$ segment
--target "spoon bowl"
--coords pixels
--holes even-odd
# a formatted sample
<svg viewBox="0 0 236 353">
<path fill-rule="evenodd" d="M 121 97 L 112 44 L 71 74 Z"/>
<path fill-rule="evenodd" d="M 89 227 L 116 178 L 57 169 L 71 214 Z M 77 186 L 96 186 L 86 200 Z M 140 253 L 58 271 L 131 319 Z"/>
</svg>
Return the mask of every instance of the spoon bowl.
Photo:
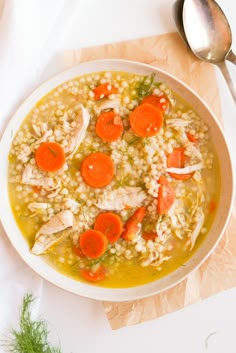
<svg viewBox="0 0 236 353">
<path fill-rule="evenodd" d="M 184 32 L 189 46 L 194 54 L 200 59 L 217 65 L 221 71 L 227 83 L 235 103 L 236 105 L 236 89 L 232 80 L 229 72 L 225 63 L 226 58 L 232 58 L 232 53 L 231 49 L 232 41 L 232 33 L 228 21 L 220 7 L 214 0 L 182 0 L 177 6 L 178 14 L 177 19 L 180 18 L 181 4 L 183 4 L 182 9 L 182 20 Z"/>
<path fill-rule="evenodd" d="M 174 2 L 173 7 L 173 17 L 177 28 L 179 33 L 184 41 L 185 41 L 188 46 L 189 46 L 185 33 L 184 29 L 183 20 L 183 10 L 184 0 L 178 0 Z"/>
<path fill-rule="evenodd" d="M 194 53 L 201 59 L 214 63 L 222 62 L 228 54 L 232 44 L 232 35 L 230 27 L 227 20 L 218 4 L 212 0 L 208 1 L 196 0 L 186 0 L 183 5 L 183 24 L 186 36 L 187 36 L 190 47 L 194 47 Z"/>
<path fill-rule="evenodd" d="M 183 21 L 183 10 L 184 0 L 176 0 L 173 5 L 173 17 L 178 31 L 182 38 L 189 47 L 189 44 L 185 33 Z M 231 48 L 232 40 L 232 33 L 231 36 L 231 41 L 230 48 L 228 52 L 225 57 L 225 59 L 231 62 L 236 65 L 236 56 L 233 52 Z M 224 18 L 224 20 L 229 28 L 229 29 L 231 33 L 231 29 L 227 20 L 224 14 L 223 13 L 222 9 L 220 9 L 218 4 L 215 5 L 217 6 L 219 11 L 221 11 L 221 16 L 225 17 Z"/>
</svg>

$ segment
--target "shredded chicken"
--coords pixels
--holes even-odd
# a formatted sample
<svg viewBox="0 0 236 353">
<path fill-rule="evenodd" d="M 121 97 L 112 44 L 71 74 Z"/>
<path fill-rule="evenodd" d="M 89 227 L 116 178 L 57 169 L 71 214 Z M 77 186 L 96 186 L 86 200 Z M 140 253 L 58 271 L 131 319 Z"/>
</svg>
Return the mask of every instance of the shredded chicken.
<svg viewBox="0 0 236 353">
<path fill-rule="evenodd" d="M 112 110 L 112 109 L 116 111 L 117 112 L 119 112 L 120 104 L 120 100 L 116 98 L 117 99 L 108 99 L 104 101 L 99 105 L 98 106 L 98 111 L 101 112 L 105 110 Z"/>
<path fill-rule="evenodd" d="M 50 189 L 55 188 L 55 184 L 54 180 L 50 177 L 43 177 L 43 176 L 40 178 L 39 179 L 35 177 L 34 172 L 34 166 L 30 164 L 28 164 L 25 168 L 22 175 L 22 180 L 20 181 L 24 184 L 26 184 L 36 186 L 40 186 L 44 188 L 48 188 Z"/>
<path fill-rule="evenodd" d="M 140 187 L 120 187 L 120 188 L 110 191 L 105 191 L 103 195 L 100 200 L 97 201 L 96 206 L 101 209 L 112 210 L 121 210 L 127 208 L 131 208 L 139 206 L 142 202 L 146 199 L 147 195 Z"/>
<path fill-rule="evenodd" d="M 33 150 L 38 147 L 41 143 L 46 142 L 51 135 L 52 137 L 53 131 L 51 130 L 46 131 L 39 139 L 38 139 L 32 144 L 31 145 L 31 149 L 33 149 Z"/>
<path fill-rule="evenodd" d="M 148 266 L 153 263 L 153 262 L 159 258 L 159 252 L 155 250 L 154 250 L 152 251 L 151 251 L 149 255 L 146 259 L 141 262 L 141 266 L 144 267 Z"/>
<path fill-rule="evenodd" d="M 156 233 L 158 234 L 158 238 L 159 242 L 163 244 L 164 243 L 165 243 L 168 237 L 167 233 L 164 230 L 163 232 L 162 226 L 162 222 L 159 222 L 159 220 L 156 224 Z"/>
<path fill-rule="evenodd" d="M 71 209 L 71 210 L 74 214 L 78 213 L 78 212 L 80 208 L 80 203 L 79 203 L 76 201 L 72 199 L 68 198 L 65 202 L 65 206 L 67 209 Z"/>
<path fill-rule="evenodd" d="M 62 231 L 67 228 L 72 227 L 74 222 L 74 218 L 73 213 L 69 210 L 65 210 L 60 212 L 53 217 L 45 224 L 40 228 L 35 237 L 35 242 L 31 250 L 32 254 L 39 255 L 45 253 L 51 246 L 60 241 L 63 237 Z"/>
<path fill-rule="evenodd" d="M 166 171 L 170 173 L 181 174 L 188 174 L 201 169 L 205 166 L 204 165 L 203 163 L 198 163 L 198 164 L 187 166 L 183 168 L 177 168 L 171 167 L 166 169 Z"/>
<path fill-rule="evenodd" d="M 61 189 L 61 184 L 59 181 L 58 184 L 53 187 L 55 188 L 46 188 L 46 190 L 50 193 L 47 195 L 48 199 L 52 199 L 56 196 L 57 196 Z"/>
<path fill-rule="evenodd" d="M 188 126 L 190 122 L 182 119 L 166 119 L 165 122 L 167 126 L 175 128 L 184 127 Z"/>
<path fill-rule="evenodd" d="M 204 223 L 204 218 L 205 220 L 204 214 L 202 208 L 199 208 L 198 211 L 198 220 L 195 227 L 191 233 L 190 236 L 190 250 L 189 248 L 190 252 L 193 248 L 200 233 L 202 227 Z"/>
<path fill-rule="evenodd" d="M 35 214 L 41 214 L 46 213 L 44 212 L 48 209 L 49 205 L 48 203 L 38 202 L 33 202 L 29 204 L 28 205 L 29 210 Z"/>
<path fill-rule="evenodd" d="M 23 163 L 28 162 L 29 159 L 32 152 L 31 149 L 28 145 L 24 145 L 19 153 L 17 157 L 17 159 L 23 162 Z"/>
<path fill-rule="evenodd" d="M 43 234 L 38 237 L 35 242 L 31 250 L 31 252 L 35 255 L 41 255 L 45 253 L 46 253 L 49 248 L 57 243 L 63 239 L 63 235 L 61 231 L 60 233 L 59 233 L 48 235 Z"/>
<path fill-rule="evenodd" d="M 163 262 L 167 261 L 172 257 L 170 256 L 165 256 L 161 257 L 159 259 L 155 260 L 151 263 L 151 265 L 156 267 L 160 266 Z"/>
<path fill-rule="evenodd" d="M 71 157 L 75 152 L 84 138 L 87 130 L 90 119 L 90 116 L 88 110 L 84 108 L 82 104 L 81 104 L 76 121 L 75 120 L 76 126 L 66 137 L 65 150 L 66 155 Z"/>
</svg>

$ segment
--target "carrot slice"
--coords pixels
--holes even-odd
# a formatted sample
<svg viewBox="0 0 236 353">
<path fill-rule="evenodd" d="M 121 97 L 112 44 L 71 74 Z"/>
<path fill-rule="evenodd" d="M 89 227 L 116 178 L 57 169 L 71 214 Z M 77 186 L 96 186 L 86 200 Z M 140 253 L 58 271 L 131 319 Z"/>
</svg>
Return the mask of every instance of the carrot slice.
<svg viewBox="0 0 236 353">
<path fill-rule="evenodd" d="M 163 94 L 161 95 L 152 95 L 144 97 L 141 103 L 142 104 L 147 103 L 152 105 L 159 109 L 162 113 L 164 113 L 168 110 L 169 106 L 169 101 L 165 95 Z"/>
<path fill-rule="evenodd" d="M 85 182 L 90 186 L 96 188 L 100 188 L 104 187 L 109 184 L 112 180 L 114 176 L 115 170 L 114 164 L 110 156 L 104 153 L 100 152 L 96 152 L 88 155 L 83 161 L 81 167 L 81 174 Z"/>
<path fill-rule="evenodd" d="M 79 244 L 75 246 L 72 248 L 73 253 L 79 257 L 81 258 L 85 257 L 85 256 L 82 251 L 79 245 Z"/>
<path fill-rule="evenodd" d="M 104 266 L 100 265 L 98 269 L 94 272 L 93 272 L 90 270 L 86 270 L 84 269 L 80 272 L 82 277 L 86 280 L 90 282 L 98 282 L 102 280 L 106 277 L 106 268 L 105 270 Z"/>
<path fill-rule="evenodd" d="M 157 209 L 158 214 L 163 215 L 161 214 L 166 214 L 170 208 L 173 204 L 175 200 L 175 192 L 173 188 L 166 178 L 164 176 L 160 176 L 159 181 L 158 179 L 159 188 L 157 202 L 158 200 Z"/>
<path fill-rule="evenodd" d="M 110 212 L 105 212 L 100 214 L 99 214 L 96 220 L 94 225 L 94 229 L 100 231 L 105 234 L 111 244 L 117 241 L 121 235 L 123 230 L 123 225 L 120 216 L 114 213 Z"/>
<path fill-rule="evenodd" d="M 114 94 L 118 93 L 118 90 L 113 84 L 109 83 L 106 83 L 102 84 L 98 85 L 100 86 L 95 87 L 93 91 L 94 95 L 94 99 L 97 100 L 101 99 L 110 95 L 110 94 Z"/>
<path fill-rule="evenodd" d="M 105 252 L 107 248 L 108 244 L 108 240 L 106 236 L 101 232 L 96 230 L 88 230 L 80 235 L 79 242 L 80 247 L 83 254 L 89 258 L 95 259 L 101 257 Z"/>
<path fill-rule="evenodd" d="M 155 232 L 151 232 L 149 233 L 146 232 L 142 233 L 142 238 L 146 240 L 146 241 L 150 240 L 154 241 L 157 237 L 157 233 Z"/>
<path fill-rule="evenodd" d="M 186 157 L 184 153 L 185 149 L 181 147 L 179 148 L 175 148 L 172 153 L 167 156 L 167 167 L 182 168 L 185 166 Z M 187 180 L 193 176 L 194 172 L 191 173 L 184 174 L 168 173 L 168 174 L 174 178 L 178 180 Z"/>
<path fill-rule="evenodd" d="M 140 224 L 141 224 L 146 214 L 146 208 L 142 206 L 138 208 L 134 213 L 128 220 L 125 225 L 125 228 L 123 233 L 122 236 L 125 240 L 129 240 L 129 241 L 134 239 L 136 235 L 140 228 Z"/>
<path fill-rule="evenodd" d="M 105 142 L 111 142 L 115 141 L 120 138 L 122 134 L 124 129 L 123 126 L 122 118 L 113 111 L 108 111 L 110 112 L 104 112 L 98 117 L 96 125 L 96 132 L 99 137 Z"/>
<path fill-rule="evenodd" d="M 140 105 L 132 111 L 129 118 L 131 127 L 136 135 L 142 137 L 148 137 L 156 135 L 159 131 L 163 125 L 163 115 L 161 111 L 157 108 L 152 105 L 152 104 L 145 103 Z"/>
<path fill-rule="evenodd" d="M 42 188 L 43 187 L 33 185 L 32 188 L 33 192 L 37 193 L 41 193 L 40 192 Z"/>
<path fill-rule="evenodd" d="M 59 170 L 64 165 L 65 161 L 65 154 L 63 149 L 58 143 L 52 142 L 45 142 L 40 145 L 36 151 L 35 156 L 36 163 L 37 165 L 41 170 L 51 172 Z"/>
<path fill-rule="evenodd" d="M 196 143 L 198 139 L 192 134 L 188 132 L 186 134 L 189 141 L 193 143 Z"/>
</svg>

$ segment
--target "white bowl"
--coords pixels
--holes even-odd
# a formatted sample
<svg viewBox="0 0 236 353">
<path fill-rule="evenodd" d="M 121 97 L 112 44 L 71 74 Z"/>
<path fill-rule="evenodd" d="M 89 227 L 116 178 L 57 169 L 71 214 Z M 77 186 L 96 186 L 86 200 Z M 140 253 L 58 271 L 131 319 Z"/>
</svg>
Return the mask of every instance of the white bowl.
<svg viewBox="0 0 236 353">
<path fill-rule="evenodd" d="M 1 154 L 0 155 L 0 179 L 1 191 L 0 216 L 2 224 L 12 244 L 23 259 L 32 269 L 45 279 L 54 284 L 68 291 L 82 296 L 100 300 L 117 301 L 127 301 L 150 296 L 165 290 L 175 285 L 184 279 L 190 272 L 198 267 L 212 252 L 222 236 L 228 222 L 231 211 L 234 191 L 232 166 L 229 151 L 221 128 L 217 120 L 214 115 L 199 96 L 195 93 L 186 85 L 171 75 L 157 68 L 152 66 L 130 61 L 118 60 L 110 60 L 104 60 L 92 61 L 80 64 L 51 78 L 36 89 L 22 104 L 13 116 L 8 125 L 3 135 L 0 145 Z M 200 247 L 186 264 L 163 278 L 148 284 L 136 287 L 117 289 L 97 287 L 74 280 L 61 274 L 48 265 L 42 258 L 31 254 L 27 242 L 20 232 L 12 213 L 8 195 L 8 155 L 11 145 L 12 140 L 23 120 L 31 109 L 44 95 L 63 82 L 83 74 L 105 70 L 122 71 L 126 71 L 141 74 L 148 75 L 154 72 L 159 80 L 165 83 L 188 102 L 190 103 L 193 108 L 202 118 L 210 128 L 213 145 L 219 159 L 221 174 L 221 189 L 219 203 L 214 222 L 207 237 Z"/>
</svg>

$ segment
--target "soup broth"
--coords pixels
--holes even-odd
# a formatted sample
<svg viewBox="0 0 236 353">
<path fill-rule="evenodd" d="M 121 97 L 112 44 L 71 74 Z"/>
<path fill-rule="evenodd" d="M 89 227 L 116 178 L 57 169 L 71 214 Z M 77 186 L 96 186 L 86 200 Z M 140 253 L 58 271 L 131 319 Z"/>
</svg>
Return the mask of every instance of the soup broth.
<svg viewBox="0 0 236 353">
<path fill-rule="evenodd" d="M 155 75 L 145 76 L 124 72 L 107 71 L 83 75 L 58 86 L 41 99 L 26 117 L 13 140 L 9 156 L 9 190 L 10 200 L 15 219 L 33 254 L 40 256 L 58 271 L 79 281 L 84 281 L 99 286 L 120 288 L 141 285 L 158 279 L 184 265 L 204 240 L 208 233 L 214 218 L 220 186 L 218 163 L 210 139 L 210 131 L 204 122 L 184 100 L 163 83 L 156 80 Z"/>
</svg>

